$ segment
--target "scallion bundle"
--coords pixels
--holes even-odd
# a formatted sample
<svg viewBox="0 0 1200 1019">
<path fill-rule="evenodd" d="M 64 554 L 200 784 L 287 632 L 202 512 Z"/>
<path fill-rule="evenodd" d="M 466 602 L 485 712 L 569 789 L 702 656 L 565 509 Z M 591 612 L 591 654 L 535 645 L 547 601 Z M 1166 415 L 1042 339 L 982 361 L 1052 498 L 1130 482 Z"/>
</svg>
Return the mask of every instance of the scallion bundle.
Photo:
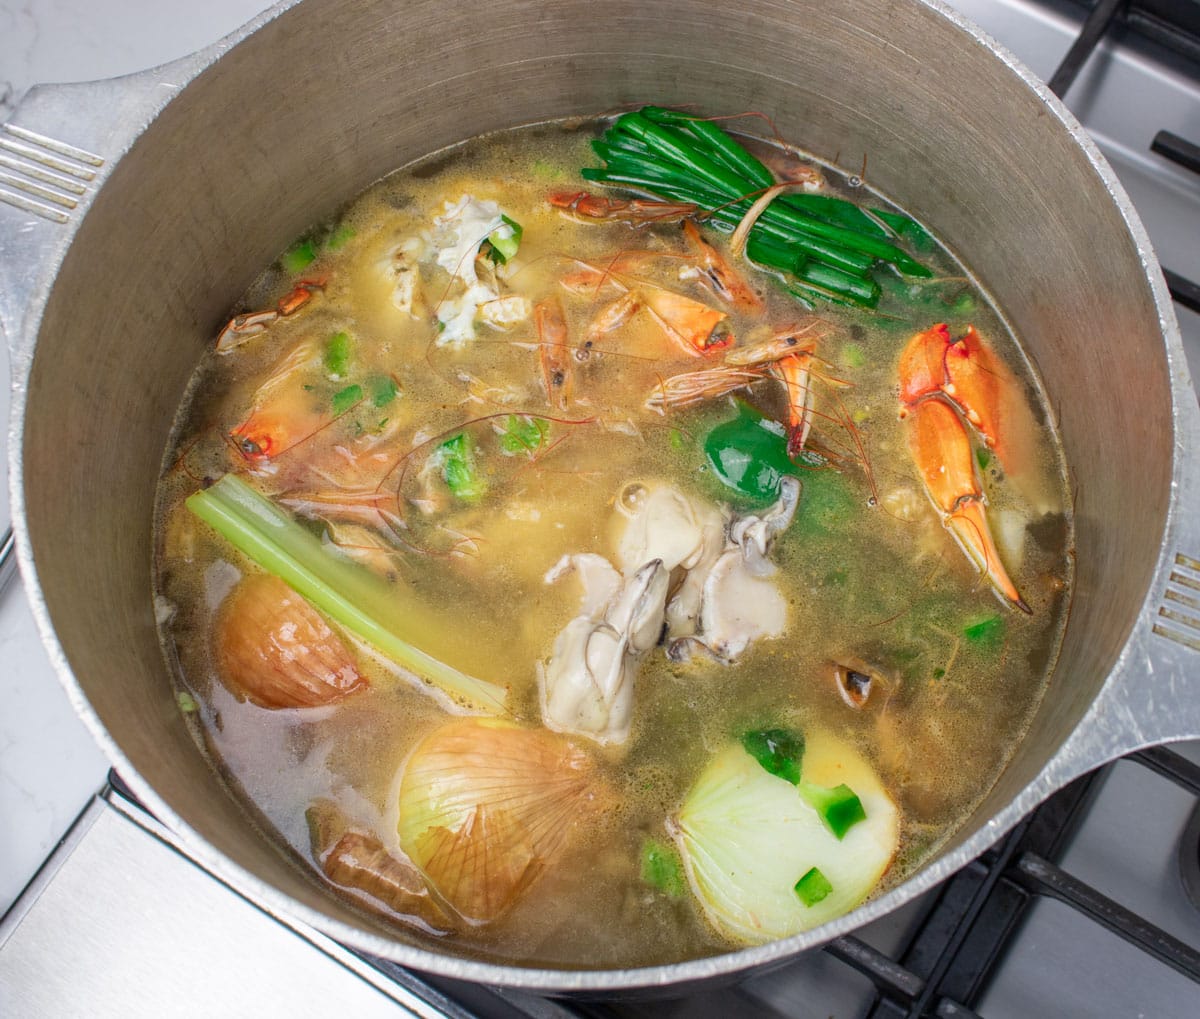
<svg viewBox="0 0 1200 1019">
<path fill-rule="evenodd" d="M 930 277 L 932 271 L 894 243 L 903 237 L 923 246 L 929 237 L 915 221 L 896 213 L 864 209 L 845 199 L 823 194 L 783 194 L 772 201 L 760 215 L 749 234 L 746 252 L 751 261 L 785 274 L 790 289 L 805 302 L 815 298 L 865 307 L 876 306 L 881 289 L 870 273 L 878 263 L 886 263 L 905 276 Z M 731 228 L 738 225 L 759 196 L 777 183 L 766 166 L 712 121 L 653 106 L 621 116 L 593 147 L 606 167 L 582 169 L 582 176 L 589 181 L 638 190 L 664 199 L 695 204 L 707 212 L 710 220 Z"/>
</svg>

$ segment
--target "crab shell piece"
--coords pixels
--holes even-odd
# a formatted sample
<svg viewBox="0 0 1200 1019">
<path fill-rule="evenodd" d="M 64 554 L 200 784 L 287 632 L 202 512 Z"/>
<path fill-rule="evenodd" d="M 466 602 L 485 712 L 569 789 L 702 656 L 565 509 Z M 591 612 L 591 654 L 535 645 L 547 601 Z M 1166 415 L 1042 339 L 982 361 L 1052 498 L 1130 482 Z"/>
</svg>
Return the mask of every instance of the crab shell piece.
<svg viewBox="0 0 1200 1019">
<path fill-rule="evenodd" d="M 1025 612 L 1031 612 L 1004 567 L 986 519 L 986 500 L 977 474 L 965 421 L 969 421 L 1003 461 L 1005 455 L 998 440 L 999 383 L 1002 377 L 994 358 L 972 326 L 960 340 L 952 340 L 947 325 L 940 323 L 913 337 L 900 357 L 899 367 L 902 414 L 909 422 L 909 447 L 927 492 L 946 526 L 963 550 L 1007 602 Z"/>
</svg>

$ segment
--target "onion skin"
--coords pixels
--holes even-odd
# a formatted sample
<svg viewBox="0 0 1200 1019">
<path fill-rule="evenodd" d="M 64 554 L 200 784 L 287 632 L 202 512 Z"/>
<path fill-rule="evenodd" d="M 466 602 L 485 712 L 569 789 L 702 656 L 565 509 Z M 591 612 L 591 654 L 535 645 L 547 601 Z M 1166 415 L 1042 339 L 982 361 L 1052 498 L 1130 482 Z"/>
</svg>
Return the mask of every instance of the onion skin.
<svg viewBox="0 0 1200 1019">
<path fill-rule="evenodd" d="M 309 603 L 278 578 L 267 575 L 251 575 L 243 578 L 222 604 L 215 632 L 215 656 L 222 681 L 236 697 L 268 709 L 316 707 L 331 704 L 369 685 L 358 669 L 350 649 Z"/>
<path fill-rule="evenodd" d="M 329 801 L 318 801 L 306 813 L 313 853 L 325 877 L 333 884 L 350 893 L 366 907 L 391 919 L 409 923 L 435 935 L 453 934 L 454 924 L 433 897 L 423 877 L 414 865 L 391 854 L 375 835 L 350 827 L 338 809 Z"/>
<path fill-rule="evenodd" d="M 476 924 L 489 923 L 504 914 L 568 848 L 584 825 L 615 802 L 610 789 L 598 776 L 595 762 L 580 746 L 564 736 L 542 729 L 526 729 L 507 721 L 485 718 L 458 718 L 443 725 L 421 740 L 406 763 L 400 784 L 398 831 L 401 847 L 423 871 L 438 893 L 465 919 Z"/>
</svg>

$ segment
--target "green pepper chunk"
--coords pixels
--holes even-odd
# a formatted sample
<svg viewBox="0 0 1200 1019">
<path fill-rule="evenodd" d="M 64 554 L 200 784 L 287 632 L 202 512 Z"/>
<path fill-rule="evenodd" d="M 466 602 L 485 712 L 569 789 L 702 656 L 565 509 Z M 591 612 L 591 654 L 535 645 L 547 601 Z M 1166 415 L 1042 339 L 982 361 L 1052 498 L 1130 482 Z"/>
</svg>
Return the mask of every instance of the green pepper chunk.
<svg viewBox="0 0 1200 1019">
<path fill-rule="evenodd" d="M 331 250 L 338 250 L 351 240 L 356 234 L 355 229 L 347 224 L 341 224 L 330 233 L 325 245 Z"/>
<path fill-rule="evenodd" d="M 1000 645 L 1004 637 L 1005 626 L 1003 618 L 998 615 L 991 615 L 973 620 L 963 627 L 963 635 L 970 643 L 988 650 L 993 650 Z"/>
<path fill-rule="evenodd" d="M 813 867 L 802 876 L 795 884 L 794 891 L 804 905 L 810 907 L 815 905 L 825 899 L 833 890 L 833 886 L 825 875 L 818 868 Z"/>
<path fill-rule="evenodd" d="M 351 338 L 347 332 L 340 331 L 331 335 L 326 344 L 324 356 L 324 365 L 328 374 L 334 378 L 344 377 L 348 372 L 351 356 Z"/>
<path fill-rule="evenodd" d="M 369 379 L 367 384 L 371 401 L 376 408 L 383 408 L 392 402 L 398 394 L 399 388 L 394 379 L 387 375 L 378 375 Z"/>
<path fill-rule="evenodd" d="M 640 876 L 642 881 L 673 899 L 680 899 L 686 893 L 686 882 L 681 861 L 678 855 L 673 849 L 657 839 L 647 838 L 643 843 L 641 850 Z"/>
<path fill-rule="evenodd" d="M 508 415 L 505 421 L 504 428 L 500 435 L 500 444 L 503 451 L 509 455 L 524 454 L 532 454 L 543 446 L 549 429 L 549 423 L 543 418 L 519 415 Z"/>
<path fill-rule="evenodd" d="M 332 409 L 335 416 L 341 416 L 363 400 L 363 391 L 361 385 L 353 384 L 336 392 L 332 399 Z"/>
<path fill-rule="evenodd" d="M 516 255 L 523 233 L 523 227 L 506 215 L 501 214 L 503 225 L 491 233 L 487 239 L 490 248 L 488 253 L 492 260 L 498 264 L 502 265 Z"/>
<path fill-rule="evenodd" d="M 281 264 L 285 271 L 291 274 L 297 273 L 308 267 L 317 257 L 316 244 L 310 239 L 305 239 L 298 242 L 286 251 L 281 257 Z"/>
<path fill-rule="evenodd" d="M 760 500 L 768 501 L 777 497 L 780 480 L 784 474 L 797 474 L 797 469 L 788 456 L 786 431 L 782 425 L 764 417 L 747 405 L 739 404 L 738 416 L 713 428 L 704 439 L 704 451 L 718 478 L 729 487 Z"/>
<path fill-rule="evenodd" d="M 744 748 L 767 772 L 794 785 L 800 783 L 801 767 L 805 746 L 803 734 L 785 729 L 751 730 L 743 735 L 741 741 Z"/>
<path fill-rule="evenodd" d="M 829 788 L 806 782 L 799 782 L 798 786 L 801 796 L 816 812 L 827 829 L 840 841 L 854 824 L 866 819 L 866 812 L 858 796 L 845 784 Z"/>
<path fill-rule="evenodd" d="M 480 477 L 478 469 L 475 444 L 467 432 L 461 432 L 439 445 L 437 452 L 440 462 L 443 478 L 451 491 L 457 498 L 465 502 L 474 502 L 483 497 L 487 490 L 486 482 Z"/>
</svg>

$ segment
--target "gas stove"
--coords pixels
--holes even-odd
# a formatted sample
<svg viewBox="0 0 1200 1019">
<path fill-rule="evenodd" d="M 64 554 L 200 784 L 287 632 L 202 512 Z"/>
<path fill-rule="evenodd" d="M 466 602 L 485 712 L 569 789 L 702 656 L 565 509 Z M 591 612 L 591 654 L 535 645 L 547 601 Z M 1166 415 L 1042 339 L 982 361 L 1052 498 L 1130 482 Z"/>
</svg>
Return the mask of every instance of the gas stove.
<svg viewBox="0 0 1200 1019">
<path fill-rule="evenodd" d="M 1200 742 L 1144 751 L 1087 775 L 1053 797 L 990 851 L 947 882 L 894 914 L 768 974 L 698 997 L 648 1003 L 569 1003 L 418 975 L 361 955 L 243 899 L 191 862 L 173 837 L 127 795 L 72 712 L 43 652 L 18 580 L 0 594 L 0 820 L 0 947 L 0 1012 L 26 1016 L 103 1015 L 315 1014 L 334 1009 L 372 1016 L 537 1017 L 723 1016 L 822 1017 L 1099 1015 L 1192 1016 L 1200 993 Z M 1200 375 L 1200 26 L 1200 1 L 1160 0 L 950 0 L 1049 82 L 1088 129 L 1118 174 L 1145 222 L 1172 289 L 1192 376 Z M 260 12 L 261 0 L 213 0 L 201 8 L 142 0 L 0 0 L 0 120 L 34 81 L 87 79 L 138 70 L 203 46 Z"/>
</svg>

